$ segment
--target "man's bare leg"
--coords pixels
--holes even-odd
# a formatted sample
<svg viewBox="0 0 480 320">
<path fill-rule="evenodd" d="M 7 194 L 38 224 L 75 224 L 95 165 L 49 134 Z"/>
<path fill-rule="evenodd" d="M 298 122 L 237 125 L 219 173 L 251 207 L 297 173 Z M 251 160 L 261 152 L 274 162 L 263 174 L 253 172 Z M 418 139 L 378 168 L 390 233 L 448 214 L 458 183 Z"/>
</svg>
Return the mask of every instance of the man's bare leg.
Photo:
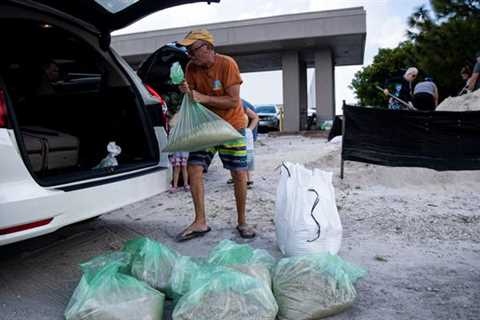
<svg viewBox="0 0 480 320">
<path fill-rule="evenodd" d="M 247 185 L 247 171 L 231 171 L 234 182 L 235 197 L 236 201 L 238 218 L 238 224 L 237 229 L 243 238 L 251 238 L 255 237 L 255 230 L 246 223 L 246 207 Z"/>
<path fill-rule="evenodd" d="M 234 182 L 234 190 L 236 202 L 237 211 L 238 219 L 238 225 L 246 224 L 246 204 L 247 186 L 246 181 L 247 183 L 247 171 L 230 171 Z"/>
<path fill-rule="evenodd" d="M 188 165 L 189 180 L 191 189 L 192 198 L 194 203 L 195 213 L 195 218 L 193 223 L 188 227 L 184 230 L 183 235 L 190 233 L 192 231 L 204 231 L 208 229 L 206 222 L 204 199 L 203 169 L 203 167 L 198 165 Z"/>
</svg>

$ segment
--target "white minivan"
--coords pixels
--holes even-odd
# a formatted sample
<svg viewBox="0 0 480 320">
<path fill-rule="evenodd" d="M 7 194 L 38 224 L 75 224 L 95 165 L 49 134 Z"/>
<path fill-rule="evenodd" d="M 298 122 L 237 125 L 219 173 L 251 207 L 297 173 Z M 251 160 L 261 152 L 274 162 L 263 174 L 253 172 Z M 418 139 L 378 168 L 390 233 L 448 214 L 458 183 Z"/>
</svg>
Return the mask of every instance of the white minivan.
<svg viewBox="0 0 480 320">
<path fill-rule="evenodd" d="M 203 1 L 197 0 L 4 0 L 0 2 L 0 140 L 0 246 L 52 232 L 66 225 L 90 218 L 161 192 L 167 188 L 170 177 L 168 166 L 161 161 L 161 137 L 165 123 L 161 116 L 162 106 L 159 100 L 150 94 L 136 74 L 110 46 L 110 32 L 124 27 L 153 12 L 176 5 Z M 112 142 L 116 152 L 122 150 L 117 156 L 108 158 L 107 145 Z"/>
</svg>

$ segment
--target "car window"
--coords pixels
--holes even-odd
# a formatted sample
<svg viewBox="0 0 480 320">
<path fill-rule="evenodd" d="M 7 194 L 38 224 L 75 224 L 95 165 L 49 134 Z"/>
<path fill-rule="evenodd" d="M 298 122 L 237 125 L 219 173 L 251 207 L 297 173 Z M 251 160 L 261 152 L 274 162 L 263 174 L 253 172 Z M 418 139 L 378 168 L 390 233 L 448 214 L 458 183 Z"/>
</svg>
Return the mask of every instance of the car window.
<svg viewBox="0 0 480 320">
<path fill-rule="evenodd" d="M 78 36 L 51 24 L 47 29 L 42 22 L 38 22 L 31 20 L 11 20 L 1 20 L 0 27 L 4 30 L 15 30 L 15 33 L 5 35 L 4 39 L 9 45 L 2 48 L 2 59 L 0 63 L 0 74 L 3 75 L 13 103 L 18 106 L 22 106 L 24 111 L 37 105 L 36 99 L 42 99 L 44 104 L 48 104 L 47 98 L 57 99 L 61 96 L 69 96 L 73 99 L 80 94 L 94 93 L 98 94 L 113 83 L 112 79 L 115 75 L 94 48 Z M 33 121 L 36 116 L 32 116 Z"/>
<path fill-rule="evenodd" d="M 276 109 L 275 106 L 257 106 L 256 108 L 256 112 L 259 113 L 276 113 Z"/>
<path fill-rule="evenodd" d="M 112 13 L 116 13 L 121 11 L 130 6 L 138 2 L 140 0 L 96 0 L 94 1 L 103 7 L 107 10 Z"/>
</svg>

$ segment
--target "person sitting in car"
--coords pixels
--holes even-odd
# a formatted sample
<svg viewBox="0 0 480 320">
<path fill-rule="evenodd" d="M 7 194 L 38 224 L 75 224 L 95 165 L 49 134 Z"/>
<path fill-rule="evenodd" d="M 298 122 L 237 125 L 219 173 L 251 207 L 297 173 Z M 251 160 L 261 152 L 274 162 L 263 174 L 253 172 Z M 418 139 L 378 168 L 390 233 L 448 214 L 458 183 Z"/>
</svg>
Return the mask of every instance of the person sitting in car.
<svg viewBox="0 0 480 320">
<path fill-rule="evenodd" d="M 49 59 L 41 63 L 40 67 L 41 69 L 40 77 L 38 85 L 35 91 L 37 96 L 52 95 L 56 93 L 55 89 L 54 84 L 60 80 L 60 70 L 57 64 L 53 60 Z"/>
</svg>

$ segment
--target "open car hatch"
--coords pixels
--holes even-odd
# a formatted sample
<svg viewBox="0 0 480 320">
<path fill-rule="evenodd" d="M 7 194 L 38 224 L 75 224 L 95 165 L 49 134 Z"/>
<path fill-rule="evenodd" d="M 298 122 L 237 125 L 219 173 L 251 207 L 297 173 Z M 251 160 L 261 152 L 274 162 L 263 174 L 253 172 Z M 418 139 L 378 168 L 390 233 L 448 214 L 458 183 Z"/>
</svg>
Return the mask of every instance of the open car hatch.
<svg viewBox="0 0 480 320">
<path fill-rule="evenodd" d="M 34 2 L 40 3 L 68 14 L 76 18 L 84 21 L 94 26 L 103 33 L 110 32 L 123 28 L 148 15 L 161 10 L 179 5 L 200 2 L 220 2 L 220 0 L 35 0 Z"/>
</svg>

